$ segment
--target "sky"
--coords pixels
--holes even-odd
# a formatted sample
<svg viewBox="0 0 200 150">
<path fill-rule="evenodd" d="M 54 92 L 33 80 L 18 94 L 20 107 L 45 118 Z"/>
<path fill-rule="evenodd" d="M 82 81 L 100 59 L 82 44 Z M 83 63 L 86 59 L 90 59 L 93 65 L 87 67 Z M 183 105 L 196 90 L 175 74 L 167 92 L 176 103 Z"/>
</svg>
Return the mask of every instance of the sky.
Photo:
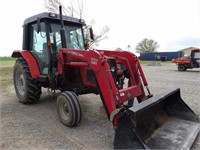
<svg viewBox="0 0 200 150">
<path fill-rule="evenodd" d="M 158 42 L 160 46 L 158 51 L 177 51 L 189 47 L 200 47 L 200 0 L 83 0 L 83 17 L 88 24 L 92 20 L 96 21 L 93 27 L 94 32 L 99 32 L 105 25 L 109 26 L 110 30 L 107 34 L 108 38 L 100 43 L 97 49 L 106 49 L 113 50 L 117 48 L 120 48 L 124 50 L 129 50 L 135 53 L 135 46 L 145 38 L 148 38 Z M 25 18 L 42 12 L 47 11 L 44 6 L 44 0 L 23 0 L 15 1 L 11 0 L 1 1 L 0 9 L 1 15 L 0 34 L 1 38 L 0 43 L 0 56 L 10 56 L 13 50 L 20 50 L 22 46 L 22 25 Z M 128 49 L 128 45 L 131 45 L 130 49 Z"/>
</svg>

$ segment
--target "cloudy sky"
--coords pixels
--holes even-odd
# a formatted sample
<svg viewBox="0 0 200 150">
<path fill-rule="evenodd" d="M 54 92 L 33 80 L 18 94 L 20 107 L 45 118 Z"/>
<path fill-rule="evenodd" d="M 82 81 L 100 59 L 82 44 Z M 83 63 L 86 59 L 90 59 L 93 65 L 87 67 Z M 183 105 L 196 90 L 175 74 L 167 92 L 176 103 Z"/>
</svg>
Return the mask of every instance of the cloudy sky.
<svg viewBox="0 0 200 150">
<path fill-rule="evenodd" d="M 110 28 L 108 35 L 109 38 L 101 42 L 98 49 L 115 49 L 119 47 L 126 50 L 128 45 L 132 46 L 130 51 L 135 52 L 135 46 L 144 38 L 150 38 L 158 42 L 160 46 L 159 51 L 176 51 L 191 46 L 196 47 L 200 47 L 200 0 L 86 0 L 84 1 L 83 18 L 88 22 L 95 19 L 94 31 L 98 31 L 107 24 Z M 1 15 L 1 20 L 0 31 L 1 35 L 0 46 L 0 56 L 7 56 L 11 55 L 12 51 L 16 49 L 21 49 L 22 41 L 22 25 L 24 19 L 32 15 L 45 11 L 44 4 L 44 0 L 23 0 L 15 1 L 11 0 L 1 1 L 0 9 Z"/>
</svg>

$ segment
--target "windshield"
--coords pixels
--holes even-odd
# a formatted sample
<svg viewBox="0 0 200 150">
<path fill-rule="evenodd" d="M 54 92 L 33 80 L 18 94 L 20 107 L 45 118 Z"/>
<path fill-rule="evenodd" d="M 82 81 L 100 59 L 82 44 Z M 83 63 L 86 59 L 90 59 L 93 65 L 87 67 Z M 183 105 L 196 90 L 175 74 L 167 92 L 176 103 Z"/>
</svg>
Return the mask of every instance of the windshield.
<svg viewBox="0 0 200 150">
<path fill-rule="evenodd" d="M 84 46 L 83 34 L 82 29 L 81 27 L 73 26 L 65 26 L 65 33 L 67 46 L 68 48 L 77 49 L 85 49 Z M 61 28 L 60 24 L 51 24 L 50 27 L 50 39 L 52 44 L 54 44 L 57 49 L 57 51 L 62 47 L 61 44 L 62 46 L 61 42 L 60 29 Z"/>
</svg>

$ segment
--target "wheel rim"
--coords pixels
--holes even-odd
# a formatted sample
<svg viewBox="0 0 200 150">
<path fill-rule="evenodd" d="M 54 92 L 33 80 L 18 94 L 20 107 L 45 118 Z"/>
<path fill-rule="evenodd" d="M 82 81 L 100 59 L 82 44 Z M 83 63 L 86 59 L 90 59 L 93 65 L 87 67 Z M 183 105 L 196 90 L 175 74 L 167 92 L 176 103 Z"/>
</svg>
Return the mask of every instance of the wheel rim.
<svg viewBox="0 0 200 150">
<path fill-rule="evenodd" d="M 64 120 L 68 120 L 69 118 L 69 109 L 67 103 L 63 102 L 62 101 L 59 105 L 60 114 L 61 116 Z"/>
<path fill-rule="evenodd" d="M 16 86 L 18 91 L 20 95 L 24 95 L 25 93 L 25 79 L 23 73 L 21 71 L 17 71 L 16 76 Z"/>
</svg>

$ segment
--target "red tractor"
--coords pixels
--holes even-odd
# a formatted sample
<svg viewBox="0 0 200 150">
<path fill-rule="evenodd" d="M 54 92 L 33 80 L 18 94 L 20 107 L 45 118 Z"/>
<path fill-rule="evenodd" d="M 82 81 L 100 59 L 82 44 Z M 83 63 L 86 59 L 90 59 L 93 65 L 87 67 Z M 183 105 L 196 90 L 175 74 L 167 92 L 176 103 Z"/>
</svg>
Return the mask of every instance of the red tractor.
<svg viewBox="0 0 200 150">
<path fill-rule="evenodd" d="M 80 123 L 82 115 L 81 106 L 78 99 L 78 95 L 92 93 L 99 94 L 101 98 L 107 114 L 108 118 L 113 124 L 115 131 L 114 148 L 121 149 L 158 149 L 162 148 L 169 149 L 176 149 L 189 148 L 193 143 L 200 129 L 199 118 L 180 97 L 180 89 L 170 90 L 155 96 L 151 94 L 143 71 L 138 58 L 132 53 L 124 51 L 88 50 L 86 47 L 88 39 L 93 39 L 92 29 L 87 27 L 83 20 L 62 15 L 62 11 L 60 6 L 60 14 L 47 13 L 43 13 L 30 17 L 24 21 L 23 30 L 23 50 L 15 50 L 11 56 L 17 58 L 14 68 L 13 78 L 15 90 L 20 102 L 24 104 L 30 104 L 37 103 L 40 99 L 42 87 L 47 88 L 52 92 L 59 89 L 61 92 L 57 99 L 57 113 L 60 120 L 63 124 L 69 127 L 77 126 Z M 126 103 L 134 98 L 140 102 L 132 107 L 127 107 Z M 129 81 L 126 88 L 123 81 L 126 76 Z M 86 38 L 85 33 L 90 33 L 90 38 Z"/>
<path fill-rule="evenodd" d="M 188 69 L 196 68 L 200 68 L 200 49 L 198 48 L 195 48 L 191 49 L 191 53 L 190 56 L 183 57 L 175 59 L 172 60 L 172 63 L 174 63 L 178 65 L 178 70 L 181 71 L 186 71 Z"/>
</svg>

